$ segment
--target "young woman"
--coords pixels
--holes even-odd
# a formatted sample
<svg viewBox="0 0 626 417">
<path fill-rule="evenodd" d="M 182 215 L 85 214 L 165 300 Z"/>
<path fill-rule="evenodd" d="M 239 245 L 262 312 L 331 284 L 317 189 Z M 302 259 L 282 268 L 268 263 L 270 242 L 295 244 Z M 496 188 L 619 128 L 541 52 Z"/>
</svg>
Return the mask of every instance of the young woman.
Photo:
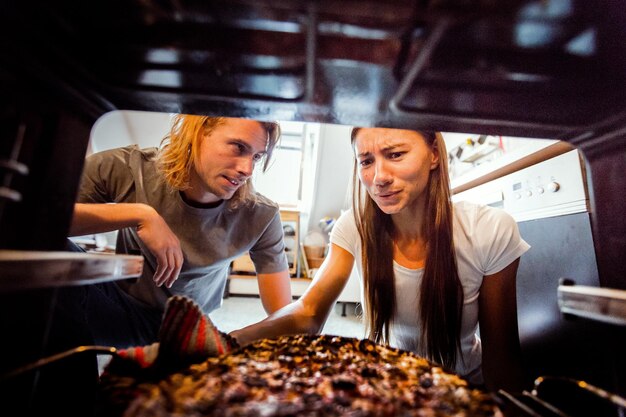
<svg viewBox="0 0 626 417">
<path fill-rule="evenodd" d="M 349 277 L 355 262 L 362 281 L 364 311 L 369 338 L 420 354 L 467 378 L 472 383 L 485 384 L 488 389 L 521 390 L 523 383 L 516 311 L 516 274 L 520 256 L 530 247 L 521 239 L 515 221 L 503 210 L 472 204 L 451 202 L 445 145 L 440 133 L 380 128 L 355 128 L 352 134 L 352 143 L 355 154 L 355 172 L 360 180 L 354 184 L 353 208 L 340 217 L 332 232 L 329 254 L 308 290 L 300 299 L 258 323 L 231 333 L 241 344 L 259 338 L 288 333 L 319 332 Z"/>
</svg>

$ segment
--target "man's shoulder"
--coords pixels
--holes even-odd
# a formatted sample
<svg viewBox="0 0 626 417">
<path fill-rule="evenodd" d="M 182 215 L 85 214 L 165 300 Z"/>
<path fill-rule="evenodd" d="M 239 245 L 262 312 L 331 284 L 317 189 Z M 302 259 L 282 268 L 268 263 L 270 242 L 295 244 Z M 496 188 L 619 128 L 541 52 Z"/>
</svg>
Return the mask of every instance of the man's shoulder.
<svg viewBox="0 0 626 417">
<path fill-rule="evenodd" d="M 159 150 L 155 147 L 141 148 L 137 144 L 131 145 L 125 147 L 119 148 L 120 152 L 128 154 L 130 160 L 139 160 L 143 163 L 144 162 L 154 162 L 158 158 Z"/>
<path fill-rule="evenodd" d="M 253 224 L 266 224 L 272 221 L 273 218 L 277 216 L 280 211 L 280 208 L 278 204 L 272 200 L 258 193 L 254 193 L 253 195 L 248 197 L 245 201 L 239 203 L 233 206 L 229 206 L 228 209 L 223 212 L 223 215 L 234 219 L 250 221 L 250 220 L 254 219 Z"/>
<path fill-rule="evenodd" d="M 138 145 L 134 144 L 121 147 L 113 148 L 100 151 L 91 154 L 86 158 L 93 160 L 116 160 L 128 162 L 133 157 L 137 157 L 146 160 L 154 160 L 158 154 L 158 150 L 156 147 L 148 148 L 140 148 Z"/>
<path fill-rule="evenodd" d="M 251 204 L 248 204 L 248 207 L 253 211 L 258 211 L 274 213 L 280 211 L 279 205 L 274 201 L 260 193 L 254 191 L 254 197 Z"/>
</svg>

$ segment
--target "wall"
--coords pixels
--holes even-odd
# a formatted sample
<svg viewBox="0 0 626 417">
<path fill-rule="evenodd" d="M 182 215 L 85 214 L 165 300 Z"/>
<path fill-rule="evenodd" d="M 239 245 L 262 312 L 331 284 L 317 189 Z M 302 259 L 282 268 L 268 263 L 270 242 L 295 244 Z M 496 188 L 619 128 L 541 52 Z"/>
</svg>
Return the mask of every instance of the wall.
<svg viewBox="0 0 626 417">
<path fill-rule="evenodd" d="M 306 138 L 305 147 L 310 154 L 315 154 L 319 157 L 303 160 L 303 176 L 301 230 L 301 237 L 306 238 L 307 234 L 316 243 L 325 244 L 320 240 L 327 240 L 328 236 L 319 229 L 318 223 L 321 218 L 328 216 L 337 218 L 342 210 L 350 206 L 347 194 L 352 176 L 352 170 L 354 157 L 350 144 L 350 136 L 351 126 L 309 123 L 303 128 Z M 141 147 L 158 146 L 169 129 L 172 115 L 167 113 L 159 113 L 135 111 L 115 111 L 102 116 L 93 127 L 90 146 L 92 151 L 96 152 L 130 144 L 136 144 Z M 467 164 L 464 174 L 452 179 L 453 188 L 517 159 L 521 156 L 534 152 L 556 141 L 551 140 L 503 137 L 504 151 L 497 159 L 483 164 Z M 468 138 L 477 139 L 478 135 L 443 132 L 448 150 L 460 145 Z"/>
<path fill-rule="evenodd" d="M 169 131 L 170 125 L 171 115 L 167 113 L 159 113 L 136 111 L 114 111 L 104 115 L 95 123 L 91 133 L 91 148 L 93 152 L 97 152 L 136 143 L 140 148 L 158 146 L 166 133 Z"/>
<path fill-rule="evenodd" d="M 346 203 L 346 196 L 351 178 L 354 158 L 350 143 L 351 126 L 323 124 L 320 127 L 319 142 L 319 154 L 316 179 L 316 185 L 313 195 L 313 202 L 308 222 L 307 229 L 319 232 L 318 223 L 320 219 L 326 216 L 337 217 L 341 214 L 341 210 L 348 207 Z"/>
</svg>

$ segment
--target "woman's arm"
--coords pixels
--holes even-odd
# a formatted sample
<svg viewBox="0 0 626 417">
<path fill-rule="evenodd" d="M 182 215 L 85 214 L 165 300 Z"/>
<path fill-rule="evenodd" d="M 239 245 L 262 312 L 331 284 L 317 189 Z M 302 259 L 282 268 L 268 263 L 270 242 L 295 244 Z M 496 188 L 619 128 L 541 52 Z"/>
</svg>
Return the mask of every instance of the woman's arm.
<svg viewBox="0 0 626 417">
<path fill-rule="evenodd" d="M 320 332 L 336 300 L 339 296 L 350 276 L 354 262 L 354 257 L 349 252 L 335 244 L 331 244 L 329 253 L 308 289 L 298 300 L 286 306 L 272 314 L 262 321 L 232 332 L 231 335 L 242 345 L 258 339 L 276 337 L 281 335 L 305 333 L 312 334 Z"/>
<path fill-rule="evenodd" d="M 515 393 L 520 392 L 526 387 L 526 382 L 524 377 L 519 339 L 517 317 L 516 290 L 516 276 L 519 263 L 519 258 L 497 273 L 484 277 L 479 296 L 479 324 L 483 350 L 482 355 L 482 368 L 486 386 L 491 391 L 502 389 Z"/>
</svg>

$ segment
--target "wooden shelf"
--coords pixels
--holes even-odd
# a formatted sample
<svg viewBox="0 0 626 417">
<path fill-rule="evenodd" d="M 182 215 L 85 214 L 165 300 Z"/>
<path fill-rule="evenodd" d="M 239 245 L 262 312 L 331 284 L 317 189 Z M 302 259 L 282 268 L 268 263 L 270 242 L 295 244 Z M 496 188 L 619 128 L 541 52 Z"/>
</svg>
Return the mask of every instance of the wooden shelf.
<svg viewBox="0 0 626 417">
<path fill-rule="evenodd" d="M 259 295 L 257 279 L 256 275 L 235 274 L 237 273 L 229 275 L 228 294 L 235 295 Z M 296 297 L 301 296 L 311 283 L 311 279 L 293 277 L 291 280 L 292 295 Z"/>
</svg>

